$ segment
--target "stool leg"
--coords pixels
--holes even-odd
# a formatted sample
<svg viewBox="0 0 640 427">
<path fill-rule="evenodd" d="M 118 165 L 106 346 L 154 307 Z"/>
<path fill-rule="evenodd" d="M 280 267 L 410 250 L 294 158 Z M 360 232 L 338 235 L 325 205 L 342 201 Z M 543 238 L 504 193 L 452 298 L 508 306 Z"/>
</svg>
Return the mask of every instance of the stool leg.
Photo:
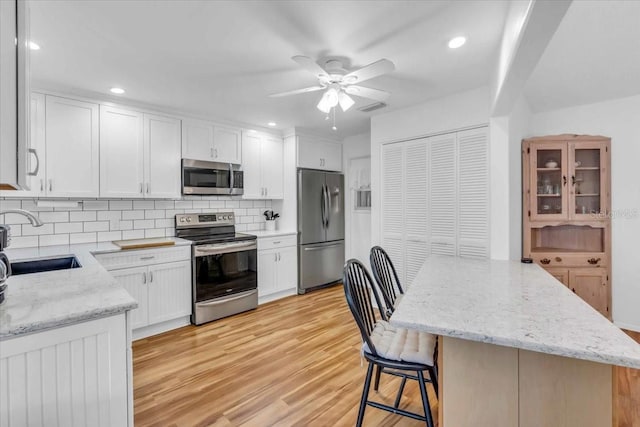
<svg viewBox="0 0 640 427">
<path fill-rule="evenodd" d="M 361 400 L 359 410 L 356 426 L 361 427 L 363 419 L 370 387 L 371 379 L 373 371 L 373 363 L 369 362 L 367 373 L 364 386 Z"/>
<path fill-rule="evenodd" d="M 427 427 L 434 427 L 433 422 L 432 415 L 429 402 L 425 383 L 425 379 L 422 371 L 417 371 L 419 385 L 425 414 L 426 422 Z"/>
<path fill-rule="evenodd" d="M 379 386 L 381 371 L 382 370 L 380 366 L 378 365 L 376 365 L 376 374 L 374 384 L 374 390 L 377 392 L 379 388 Z"/>
<path fill-rule="evenodd" d="M 436 367 L 432 367 L 428 369 L 430 378 L 435 392 L 436 397 L 440 397 L 438 395 L 439 390 L 438 383 L 438 376 Z"/>
</svg>

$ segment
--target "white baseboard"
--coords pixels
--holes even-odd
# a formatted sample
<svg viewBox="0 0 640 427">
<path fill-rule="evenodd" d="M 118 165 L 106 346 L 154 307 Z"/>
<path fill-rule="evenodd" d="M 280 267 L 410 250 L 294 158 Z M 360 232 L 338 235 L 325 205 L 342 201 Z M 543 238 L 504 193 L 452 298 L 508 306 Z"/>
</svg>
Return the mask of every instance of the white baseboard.
<svg viewBox="0 0 640 427">
<path fill-rule="evenodd" d="M 144 327 L 139 328 L 132 331 L 132 338 L 134 341 L 140 339 L 145 338 L 165 332 L 181 327 L 186 326 L 191 324 L 190 320 L 190 316 L 185 316 L 179 318 L 170 320 L 156 324 L 151 325 Z"/>
<path fill-rule="evenodd" d="M 291 288 L 285 290 L 259 297 L 258 302 L 259 305 L 289 296 L 296 295 L 297 295 L 297 288 Z"/>
<path fill-rule="evenodd" d="M 614 321 L 614 324 L 619 327 L 619 328 L 636 332 L 640 332 L 640 325 L 632 324 L 627 323 L 623 322 Z"/>
</svg>

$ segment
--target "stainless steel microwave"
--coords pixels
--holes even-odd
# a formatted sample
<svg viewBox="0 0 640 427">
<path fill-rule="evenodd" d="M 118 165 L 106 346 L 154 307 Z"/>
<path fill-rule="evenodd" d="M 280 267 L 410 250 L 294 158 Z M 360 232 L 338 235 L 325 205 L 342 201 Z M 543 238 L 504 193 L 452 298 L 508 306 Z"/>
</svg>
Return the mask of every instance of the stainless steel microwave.
<svg viewBox="0 0 640 427">
<path fill-rule="evenodd" d="M 241 166 L 228 163 L 202 161 L 187 159 L 182 159 L 182 194 L 187 195 L 239 195 L 243 194 L 243 172 L 237 169 Z"/>
</svg>

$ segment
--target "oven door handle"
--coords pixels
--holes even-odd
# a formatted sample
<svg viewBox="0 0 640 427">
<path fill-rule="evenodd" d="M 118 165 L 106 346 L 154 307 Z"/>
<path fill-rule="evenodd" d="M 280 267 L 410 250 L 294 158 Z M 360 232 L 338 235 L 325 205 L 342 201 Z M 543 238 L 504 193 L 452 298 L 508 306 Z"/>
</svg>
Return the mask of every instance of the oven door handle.
<svg viewBox="0 0 640 427">
<path fill-rule="evenodd" d="M 247 243 L 247 242 L 227 244 L 214 245 L 208 246 L 209 245 L 197 246 L 194 247 L 194 256 L 198 257 L 210 255 L 221 254 L 245 251 L 250 250 L 257 249 L 257 245 L 255 241 L 252 241 Z"/>
<path fill-rule="evenodd" d="M 229 163 L 230 185 L 229 183 L 229 193 L 232 194 L 234 189 L 234 177 L 233 164 Z"/>
<path fill-rule="evenodd" d="M 200 307 L 205 307 L 218 305 L 232 301 L 241 299 L 251 295 L 257 292 L 257 288 L 252 290 L 246 291 L 232 296 L 220 298 L 213 301 L 201 303 L 201 301 L 195 304 Z"/>
</svg>

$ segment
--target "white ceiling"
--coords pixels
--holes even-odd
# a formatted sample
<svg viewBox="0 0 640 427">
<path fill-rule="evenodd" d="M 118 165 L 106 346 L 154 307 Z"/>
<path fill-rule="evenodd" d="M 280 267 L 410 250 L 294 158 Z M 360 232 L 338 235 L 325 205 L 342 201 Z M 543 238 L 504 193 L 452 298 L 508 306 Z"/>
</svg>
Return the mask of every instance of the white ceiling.
<svg viewBox="0 0 640 427">
<path fill-rule="evenodd" d="M 317 83 L 312 75 L 299 67 L 289 58 L 300 54 L 315 58 L 344 57 L 346 68 L 358 68 L 385 57 L 395 63 L 397 71 L 362 84 L 392 92 L 387 108 L 368 114 L 352 109 L 345 113 L 337 112 L 338 138 L 369 130 L 369 116 L 488 84 L 494 68 L 507 7 L 506 1 L 139 1 L 59 1 L 37 0 L 32 2 L 32 39 L 42 47 L 31 56 L 34 85 L 51 89 L 103 94 L 112 86 L 126 88 L 125 99 L 209 117 L 262 125 L 274 120 L 280 129 L 296 126 L 331 135 L 329 124 L 315 107 L 321 94 L 317 92 L 284 98 L 269 98 L 267 94 L 310 86 Z M 458 50 L 450 50 L 446 45 L 450 37 L 467 35 L 468 43 Z M 355 107 L 367 105 L 373 101 L 359 99 Z"/>
<path fill-rule="evenodd" d="M 640 94 L 640 1 L 573 1 L 562 22 L 527 83 L 525 90 L 525 95 L 533 111 L 537 112 L 590 103 Z"/>
</svg>

